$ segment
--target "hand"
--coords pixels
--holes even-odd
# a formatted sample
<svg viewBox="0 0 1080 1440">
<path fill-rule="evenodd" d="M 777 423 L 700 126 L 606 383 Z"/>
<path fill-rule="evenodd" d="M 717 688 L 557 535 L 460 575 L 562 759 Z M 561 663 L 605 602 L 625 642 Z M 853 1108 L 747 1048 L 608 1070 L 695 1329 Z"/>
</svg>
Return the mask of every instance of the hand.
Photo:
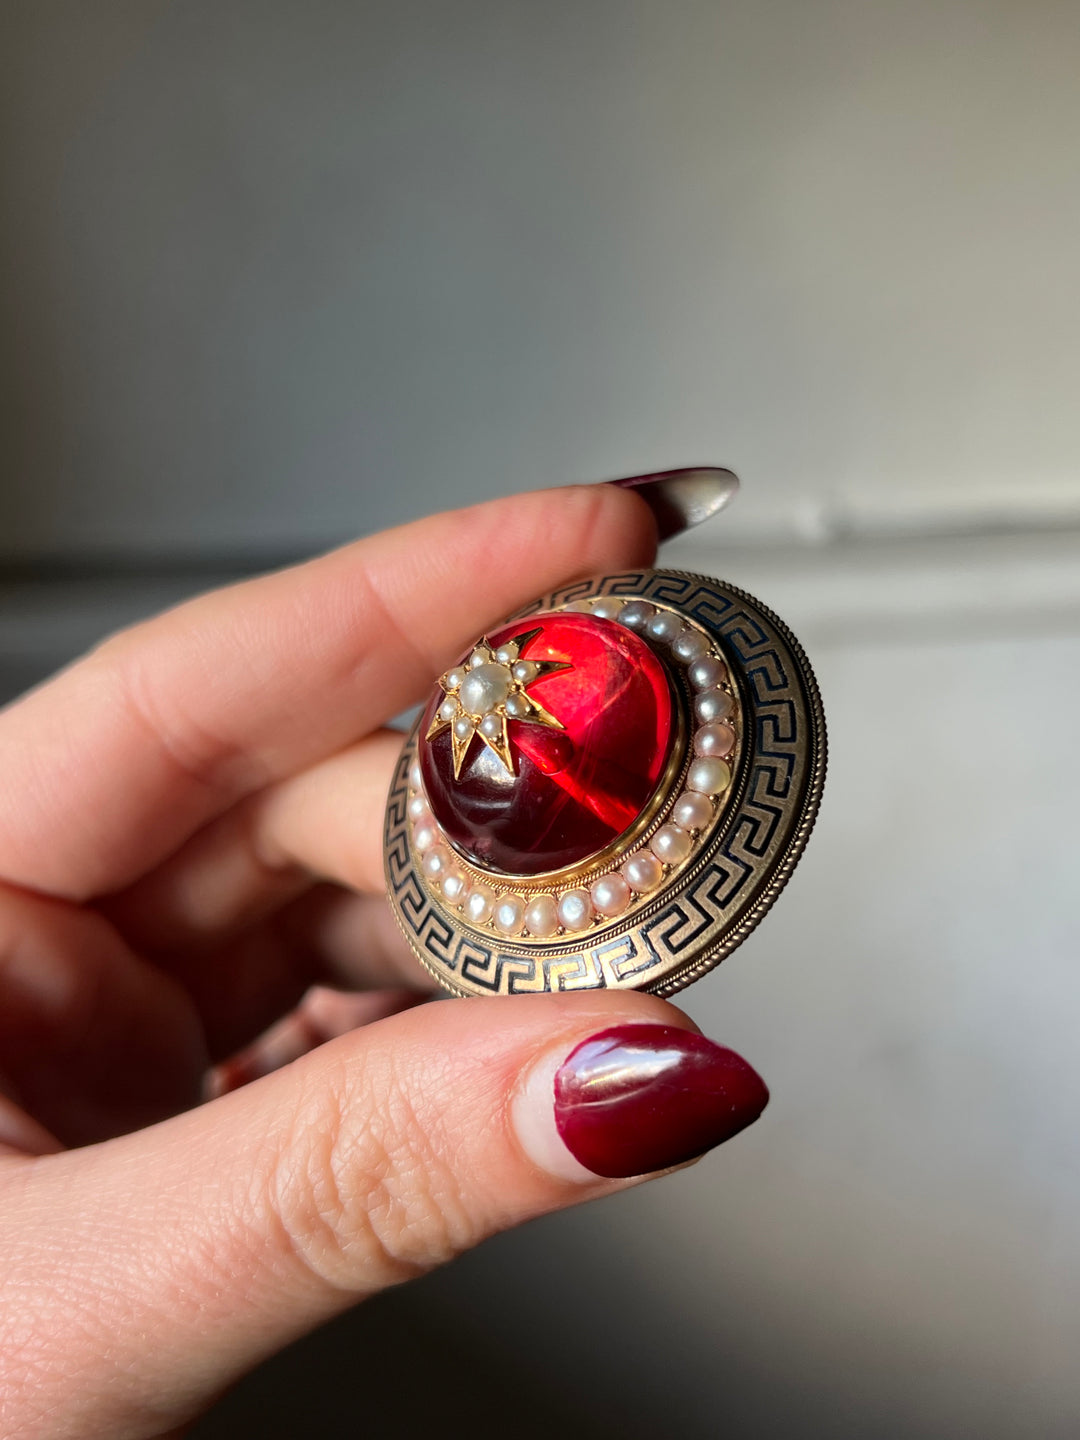
<svg viewBox="0 0 1080 1440">
<path fill-rule="evenodd" d="M 529 495 L 435 518 L 352 545 L 311 563 L 203 597 L 117 637 L 0 716 L 0 1428 L 6 1439 L 151 1437 L 175 1430 L 260 1359 L 355 1301 L 434 1266 L 497 1231 L 685 1160 L 749 1123 L 765 1104 L 765 1089 L 746 1063 L 702 1038 L 674 1007 L 638 993 L 598 993 L 420 1004 L 431 984 L 401 942 L 382 897 L 381 815 L 401 736 L 378 727 L 427 692 L 435 675 L 491 621 L 574 576 L 652 563 L 657 529 L 647 506 L 631 492 L 602 485 Z"/>
</svg>

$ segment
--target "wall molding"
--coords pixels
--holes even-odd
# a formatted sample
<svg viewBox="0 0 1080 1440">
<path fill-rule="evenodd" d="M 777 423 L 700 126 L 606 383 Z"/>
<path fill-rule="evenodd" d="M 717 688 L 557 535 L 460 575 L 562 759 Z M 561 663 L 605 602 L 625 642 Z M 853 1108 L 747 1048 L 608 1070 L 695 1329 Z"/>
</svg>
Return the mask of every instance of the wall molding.
<svg viewBox="0 0 1080 1440">
<path fill-rule="evenodd" d="M 924 534 L 736 544 L 723 520 L 665 546 L 663 564 L 717 576 L 752 592 L 783 616 L 807 645 L 979 637 L 1021 632 L 1080 632 L 1080 526 L 969 534 Z M 229 555 L 165 554 L 13 559 L 0 563 L 0 665 L 17 674 L 46 674 L 112 632 L 198 592 L 303 558 L 276 550 Z"/>
</svg>

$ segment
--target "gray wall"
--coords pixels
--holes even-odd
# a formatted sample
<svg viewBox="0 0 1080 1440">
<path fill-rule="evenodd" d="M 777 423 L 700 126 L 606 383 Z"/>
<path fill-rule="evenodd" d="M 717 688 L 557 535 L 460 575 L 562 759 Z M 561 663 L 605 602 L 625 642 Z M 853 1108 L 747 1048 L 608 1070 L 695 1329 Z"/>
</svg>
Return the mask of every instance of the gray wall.
<svg viewBox="0 0 1080 1440">
<path fill-rule="evenodd" d="M 738 527 L 845 528 L 981 508 L 1080 514 L 1075 488 L 1078 168 L 1080 25 L 1069 1 L 772 0 L 751 4 L 595 0 L 591 2 L 161 0 L 7 1 L 0 60 L 5 142 L 0 412 L 13 470 L 0 513 L 5 549 L 303 546 L 428 510 L 434 502 L 688 462 L 726 461 L 751 480 Z"/>
<path fill-rule="evenodd" d="M 203 1422 L 199 1435 L 354 1435 L 375 1402 L 374 1435 L 710 1436 L 736 1424 L 745 1437 L 1072 1437 L 1080 1428 L 1080 1102 L 1075 723 L 1080 697 L 1080 306 L 1076 262 L 1080 193 L 1080 18 L 1074 5 L 844 0 L 760 3 L 186 3 L 7 4 L 0 64 L 4 133 L 0 246 L 0 522 L 0 682 L 11 692 L 120 623 L 219 577 L 441 506 L 538 484 L 700 461 L 733 464 L 747 485 L 730 517 L 672 547 L 668 559 L 744 583 L 791 621 L 818 666 L 831 726 L 833 763 L 819 830 L 782 904 L 738 954 L 684 997 L 698 1023 L 759 1063 L 775 1096 L 763 1123 L 689 1174 L 514 1235 L 359 1313 L 271 1365 Z"/>
</svg>

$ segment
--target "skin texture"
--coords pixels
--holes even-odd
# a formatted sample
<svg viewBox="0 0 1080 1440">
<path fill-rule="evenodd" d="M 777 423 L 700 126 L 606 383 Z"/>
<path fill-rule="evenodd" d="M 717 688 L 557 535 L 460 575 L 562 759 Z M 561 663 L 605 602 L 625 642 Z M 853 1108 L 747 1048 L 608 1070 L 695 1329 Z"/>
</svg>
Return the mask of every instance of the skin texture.
<svg viewBox="0 0 1080 1440">
<path fill-rule="evenodd" d="M 600 485 L 525 495 L 429 520 L 366 540 L 296 568 L 208 595 L 116 637 L 0 716 L 0 1435 L 117 1439 L 172 1434 L 257 1361 L 357 1300 L 436 1265 L 503 1228 L 622 1186 L 529 1157 L 509 1118 L 523 1077 L 614 1024 L 651 1023 L 693 1028 L 673 1006 L 636 993 L 423 1004 L 429 982 L 404 950 L 382 897 L 380 816 L 400 738 L 379 728 L 422 696 L 467 642 L 529 597 L 580 575 L 652 563 L 657 529 L 649 507 L 632 493 Z"/>
</svg>

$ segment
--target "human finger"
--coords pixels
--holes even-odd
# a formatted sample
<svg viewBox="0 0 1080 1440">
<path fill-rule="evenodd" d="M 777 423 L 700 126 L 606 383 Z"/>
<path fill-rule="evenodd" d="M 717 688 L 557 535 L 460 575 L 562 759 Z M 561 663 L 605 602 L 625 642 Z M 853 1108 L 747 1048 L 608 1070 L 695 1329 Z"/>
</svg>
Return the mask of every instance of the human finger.
<svg viewBox="0 0 1080 1440">
<path fill-rule="evenodd" d="M 382 817 L 390 777 L 401 753 L 401 734 L 383 730 L 306 771 L 257 794 L 203 828 L 162 865 L 124 891 L 97 905 L 133 949 L 181 982 L 200 1014 L 211 1059 L 219 1061 L 247 1043 L 294 1006 L 307 987 L 320 981 L 354 990 L 404 985 L 427 993 L 435 983 L 414 957 L 385 903 L 382 869 Z"/>
<path fill-rule="evenodd" d="M 208 1063 L 204 1030 L 191 999 L 177 979 L 144 962 L 103 917 L 88 909 L 0 884 L 0 1074 L 9 1102 L 0 1108 L 0 1142 L 41 1150 L 43 1139 L 28 1140 L 23 1116 L 32 1116 L 35 1123 L 67 1145 L 83 1144 L 154 1122 L 198 1102 L 202 1075 Z"/>
<path fill-rule="evenodd" d="M 413 955 L 383 896 L 358 896 L 331 885 L 317 885 L 261 924 L 220 946 L 158 955 L 154 964 L 180 985 L 200 1017 L 208 1059 L 216 1063 L 233 1055 L 294 1009 L 310 986 L 321 984 L 354 991 L 407 989 L 422 997 L 436 989 L 435 981 Z"/>
<path fill-rule="evenodd" d="M 657 525 L 646 503 L 629 491 L 602 484 L 521 495 L 421 521 L 366 539 L 303 565 L 206 595 L 119 635 L 0 716 L 0 876 L 19 885 L 78 900 L 121 889 L 158 864 L 211 818 L 247 795 L 338 751 L 421 696 L 435 675 L 483 628 L 541 592 L 593 572 L 651 563 Z"/>
<path fill-rule="evenodd" d="M 357 1300 L 439 1264 L 497 1231 L 689 1160 L 753 1121 L 768 1098 L 762 1082 L 742 1059 L 698 1035 L 679 1011 L 652 996 L 623 994 L 513 997 L 418 1007 L 331 1042 L 273 1075 L 139 1134 L 3 1170 L 5 1227 L 0 1244 L 5 1304 L 32 1318 L 23 1345 L 0 1349 L 0 1390 L 8 1399 L 7 1435 L 30 1435 L 39 1416 L 48 1413 L 51 1436 L 135 1440 L 183 1423 L 256 1361 Z"/>
<path fill-rule="evenodd" d="M 245 1048 L 217 1066 L 208 1074 L 205 1090 L 208 1099 L 227 1093 L 282 1068 L 330 1040 L 425 1001 L 428 997 L 416 991 L 403 989 L 360 992 L 344 992 L 324 986 L 313 986 L 302 998 L 300 1004 Z"/>
<path fill-rule="evenodd" d="M 270 917 L 319 880 L 329 880 L 369 894 L 383 892 L 382 855 L 383 812 L 393 771 L 404 740 L 398 731 L 380 730 L 333 756 L 254 795 L 199 830 L 167 860 L 121 892 L 104 898 L 98 905 L 134 947 L 168 964 L 171 956 L 188 965 L 200 965 L 199 953 L 211 949 L 219 952 L 229 938 Z"/>
</svg>

